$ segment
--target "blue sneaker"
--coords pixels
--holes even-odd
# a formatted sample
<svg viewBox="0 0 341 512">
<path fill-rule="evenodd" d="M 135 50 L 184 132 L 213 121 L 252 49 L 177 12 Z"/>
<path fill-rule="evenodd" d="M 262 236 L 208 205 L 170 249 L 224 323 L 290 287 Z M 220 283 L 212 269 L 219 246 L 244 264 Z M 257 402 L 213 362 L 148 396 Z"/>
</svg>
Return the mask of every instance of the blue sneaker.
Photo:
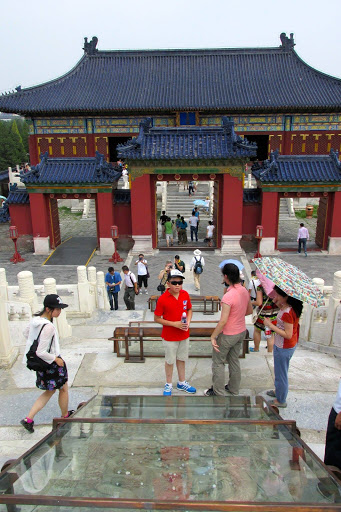
<svg viewBox="0 0 341 512">
<path fill-rule="evenodd" d="M 164 388 L 163 395 L 164 396 L 171 396 L 172 392 L 172 386 L 171 386 L 167 383 L 166 383 Z"/>
<path fill-rule="evenodd" d="M 189 384 L 186 380 L 184 384 L 177 383 L 177 389 L 192 394 L 196 393 L 196 388 L 195 388 Z"/>
</svg>

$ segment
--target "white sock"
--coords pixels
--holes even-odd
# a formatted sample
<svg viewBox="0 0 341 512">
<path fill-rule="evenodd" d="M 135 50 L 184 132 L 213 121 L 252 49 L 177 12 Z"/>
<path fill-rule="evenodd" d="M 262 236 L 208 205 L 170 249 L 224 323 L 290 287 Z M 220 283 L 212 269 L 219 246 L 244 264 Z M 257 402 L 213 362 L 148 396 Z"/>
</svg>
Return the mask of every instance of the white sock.
<svg viewBox="0 0 341 512">
<path fill-rule="evenodd" d="M 180 382 L 181 381 L 177 382 L 181 385 L 185 385 L 186 381 Z"/>
<path fill-rule="evenodd" d="M 171 388 L 172 388 L 172 384 L 168 383 L 165 384 L 170 387 Z"/>
</svg>

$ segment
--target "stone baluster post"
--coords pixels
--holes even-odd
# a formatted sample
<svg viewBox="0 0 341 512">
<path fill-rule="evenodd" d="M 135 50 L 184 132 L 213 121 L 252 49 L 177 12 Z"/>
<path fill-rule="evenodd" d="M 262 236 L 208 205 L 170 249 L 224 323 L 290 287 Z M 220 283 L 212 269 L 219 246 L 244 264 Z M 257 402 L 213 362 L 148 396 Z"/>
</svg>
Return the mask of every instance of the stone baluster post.
<svg viewBox="0 0 341 512">
<path fill-rule="evenodd" d="M 89 297 L 92 310 L 96 309 L 98 306 L 97 285 L 96 267 L 92 266 L 88 268 L 88 273 L 89 289 L 90 297 Z"/>
<path fill-rule="evenodd" d="M 65 338 L 72 336 L 72 327 L 68 323 L 66 317 L 66 310 L 62 308 L 60 316 L 54 320 L 60 337 Z M 52 294 L 57 294 L 56 284 L 56 280 L 53 278 L 46 278 L 44 281 L 44 291 L 45 295 Z"/>
<path fill-rule="evenodd" d="M 29 304 L 31 308 L 33 314 L 37 312 L 39 308 L 37 296 L 35 292 L 34 285 L 33 275 L 31 271 L 22 271 L 17 274 L 19 289 L 19 294 L 20 300 Z"/>
<path fill-rule="evenodd" d="M 105 279 L 104 272 L 102 271 L 98 271 L 97 274 L 97 282 L 98 304 L 98 308 L 101 309 L 108 311 L 110 310 L 110 306 L 107 294 L 107 288 L 105 284 Z"/>
<path fill-rule="evenodd" d="M 87 271 L 85 266 L 77 266 L 78 284 L 78 288 L 79 302 L 80 312 L 86 313 L 90 314 L 92 311 L 90 305 L 90 300 L 89 283 L 87 277 Z"/>
<path fill-rule="evenodd" d="M 0 298 L 1 298 L 6 301 L 8 300 L 8 283 L 6 279 L 6 272 L 4 268 L 0 268 Z"/>
<path fill-rule="evenodd" d="M 329 301 L 328 315 L 327 320 L 327 325 L 330 330 L 330 345 L 339 347 L 340 345 L 336 335 L 334 340 L 333 338 L 334 330 L 334 325 L 337 320 L 336 313 L 337 309 L 341 302 L 341 271 L 334 272 L 333 288 L 331 297 Z"/>
<path fill-rule="evenodd" d="M 166 210 L 167 200 L 167 182 L 162 182 L 162 211 L 165 210 Z"/>
<path fill-rule="evenodd" d="M 12 346 L 10 335 L 9 325 L 6 306 L 5 300 L 0 296 L 0 368 L 8 368 L 12 366 L 18 354 L 18 349 Z"/>
</svg>

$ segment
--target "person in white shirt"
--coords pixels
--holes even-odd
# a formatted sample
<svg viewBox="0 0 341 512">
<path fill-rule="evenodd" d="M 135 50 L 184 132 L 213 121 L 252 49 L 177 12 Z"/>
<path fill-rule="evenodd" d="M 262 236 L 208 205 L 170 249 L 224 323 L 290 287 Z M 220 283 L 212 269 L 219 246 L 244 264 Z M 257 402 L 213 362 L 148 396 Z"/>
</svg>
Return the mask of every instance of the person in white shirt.
<svg viewBox="0 0 341 512">
<path fill-rule="evenodd" d="M 36 387 L 45 391 L 37 398 L 26 417 L 20 421 L 21 425 L 30 433 L 34 433 L 34 423 L 33 418 L 48 402 L 58 388 L 59 393 L 59 397 L 58 401 L 62 417 L 65 418 L 71 415 L 74 411 L 68 411 L 69 398 L 68 387 L 68 373 L 65 361 L 61 356 L 58 333 L 53 323 L 53 319 L 59 317 L 62 309 L 69 306 L 63 303 L 60 297 L 55 294 L 48 294 L 43 301 L 44 308 L 32 318 L 29 325 L 24 331 L 24 335 L 27 339 L 26 347 L 24 354 L 23 363 L 27 363 L 26 355 L 34 341 L 38 340 L 38 346 L 35 355 L 48 365 L 46 369 L 36 370 Z"/>
<path fill-rule="evenodd" d="M 212 247 L 212 242 L 213 234 L 215 227 L 212 221 L 209 221 L 208 224 L 206 232 L 206 237 L 208 242 L 208 246 L 211 247 Z"/>
<path fill-rule="evenodd" d="M 298 243 L 298 253 L 301 253 L 301 247 L 303 244 L 303 248 L 305 255 L 306 258 L 307 256 L 307 242 L 309 239 L 309 234 L 308 230 L 304 225 L 304 223 L 300 223 L 300 227 L 298 231 L 297 241 Z"/>
<path fill-rule="evenodd" d="M 324 462 L 326 465 L 330 465 L 335 466 L 341 470 L 341 380 L 340 380 L 336 398 L 330 413 L 328 423 L 326 437 L 326 441 Z"/>
<path fill-rule="evenodd" d="M 249 282 L 248 288 L 251 299 L 251 300 L 255 301 L 257 298 L 257 286 L 260 286 L 261 284 L 259 279 L 257 278 L 255 269 L 251 273 L 251 278 Z"/>
<path fill-rule="evenodd" d="M 142 284 L 144 284 L 145 292 L 145 294 L 148 294 L 148 272 L 147 261 L 142 253 L 139 254 L 139 258 L 140 259 L 136 260 L 135 265 L 137 265 L 138 271 L 138 285 L 142 294 Z"/>
<path fill-rule="evenodd" d="M 198 291 L 200 288 L 200 278 L 203 271 L 203 268 L 205 264 L 204 258 L 201 256 L 201 252 L 198 248 L 194 251 L 194 255 L 191 261 L 190 266 L 190 270 L 193 270 L 193 273 L 195 288 Z"/>
<path fill-rule="evenodd" d="M 198 241 L 198 221 L 199 221 L 198 217 L 194 215 L 194 211 L 193 210 L 192 215 L 189 219 L 190 230 L 191 236 L 191 240 L 193 243 L 193 234 L 196 238 L 196 241 Z"/>
<path fill-rule="evenodd" d="M 205 205 L 204 207 L 206 212 L 209 213 L 210 201 L 209 197 L 207 196 L 205 200 Z"/>
<path fill-rule="evenodd" d="M 126 305 L 127 310 L 135 310 L 135 297 L 138 293 L 138 287 L 136 277 L 129 269 L 126 265 L 121 268 L 124 274 L 125 288 L 124 297 L 124 301 Z"/>
</svg>

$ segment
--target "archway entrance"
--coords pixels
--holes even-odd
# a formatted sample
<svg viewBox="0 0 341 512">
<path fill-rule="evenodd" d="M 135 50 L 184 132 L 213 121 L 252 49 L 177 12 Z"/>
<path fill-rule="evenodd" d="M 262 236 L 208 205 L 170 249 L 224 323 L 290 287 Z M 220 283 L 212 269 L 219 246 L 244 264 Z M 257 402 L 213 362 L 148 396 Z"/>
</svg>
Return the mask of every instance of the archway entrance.
<svg viewBox="0 0 341 512">
<path fill-rule="evenodd" d="M 156 247 L 161 250 L 178 250 L 179 246 L 187 250 L 193 250 L 197 248 L 208 250 L 215 250 L 219 245 L 219 238 L 218 233 L 221 232 L 221 223 L 218 216 L 219 190 L 219 180 L 215 180 L 205 179 L 205 175 L 193 181 L 192 175 L 182 175 L 180 180 L 172 179 L 167 179 L 159 180 L 160 175 L 155 182 L 155 233 Z M 187 224 L 186 233 L 186 240 L 179 238 L 178 230 L 176 226 L 177 215 L 184 218 Z M 163 211 L 167 217 L 171 219 L 172 229 L 172 234 L 167 238 L 163 224 Z M 196 213 L 199 214 L 199 222 L 197 230 L 191 227 L 190 217 L 192 216 L 192 211 L 197 208 Z M 212 246 L 209 245 L 207 237 L 207 227 L 211 221 L 214 227 L 212 241 Z"/>
</svg>

